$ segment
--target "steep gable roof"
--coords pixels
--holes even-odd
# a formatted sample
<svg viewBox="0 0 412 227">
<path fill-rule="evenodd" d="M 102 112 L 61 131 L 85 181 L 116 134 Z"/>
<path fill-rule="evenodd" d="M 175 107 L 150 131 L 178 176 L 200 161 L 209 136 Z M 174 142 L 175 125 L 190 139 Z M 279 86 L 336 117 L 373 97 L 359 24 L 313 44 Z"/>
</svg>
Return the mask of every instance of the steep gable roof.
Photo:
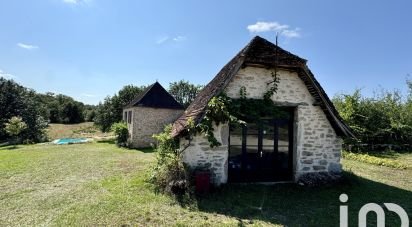
<svg viewBox="0 0 412 227">
<path fill-rule="evenodd" d="M 211 98 L 221 93 L 236 74 L 241 67 L 261 65 L 268 67 L 274 67 L 292 69 L 296 71 L 307 87 L 309 91 L 326 115 L 336 133 L 340 136 L 354 137 L 349 127 L 343 121 L 325 92 L 309 69 L 306 64 L 306 60 L 299 57 L 260 37 L 256 36 L 251 40 L 249 44 L 245 47 L 220 70 L 213 80 L 208 83 L 186 110 L 173 124 L 172 133 L 173 137 L 178 136 L 186 128 L 188 119 L 193 119 L 197 124 L 203 118 L 207 105 Z"/>
<path fill-rule="evenodd" d="M 134 106 L 143 107 L 161 108 L 172 109 L 184 109 L 184 107 L 174 99 L 174 97 L 169 94 L 158 82 L 155 82 L 155 83 L 146 88 L 143 92 L 139 93 L 133 101 L 128 104 L 125 108 L 136 107 Z"/>
</svg>

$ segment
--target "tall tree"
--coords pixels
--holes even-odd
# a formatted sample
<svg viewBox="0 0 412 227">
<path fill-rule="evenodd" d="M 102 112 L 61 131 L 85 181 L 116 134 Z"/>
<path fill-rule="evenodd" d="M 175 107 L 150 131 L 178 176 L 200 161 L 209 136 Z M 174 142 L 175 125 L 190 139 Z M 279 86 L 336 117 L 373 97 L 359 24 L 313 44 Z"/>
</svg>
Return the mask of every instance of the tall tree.
<svg viewBox="0 0 412 227">
<path fill-rule="evenodd" d="M 9 138 L 5 130 L 5 123 L 14 116 L 20 116 L 25 123 L 26 123 L 27 129 L 20 134 L 21 139 L 25 141 L 38 142 L 45 139 L 45 134 L 44 130 L 46 126 L 44 119 L 41 115 L 41 109 L 39 103 L 34 98 L 37 94 L 32 90 L 30 90 L 18 84 L 12 80 L 8 80 L 0 77 L 0 140 L 4 140 Z"/>
<path fill-rule="evenodd" d="M 96 111 L 95 122 L 103 132 L 109 131 L 112 125 L 113 124 L 122 120 L 122 116 L 123 108 L 128 104 L 140 93 L 145 89 L 145 86 L 140 86 L 126 85 L 116 94 L 112 97 L 106 97 L 103 103 L 99 104 Z"/>
<path fill-rule="evenodd" d="M 190 104 L 194 99 L 203 87 L 203 86 L 199 85 L 195 85 L 190 83 L 189 82 L 184 80 L 180 80 L 180 81 L 170 83 L 169 88 L 169 93 L 181 104 L 185 107 L 189 106 Z"/>
</svg>

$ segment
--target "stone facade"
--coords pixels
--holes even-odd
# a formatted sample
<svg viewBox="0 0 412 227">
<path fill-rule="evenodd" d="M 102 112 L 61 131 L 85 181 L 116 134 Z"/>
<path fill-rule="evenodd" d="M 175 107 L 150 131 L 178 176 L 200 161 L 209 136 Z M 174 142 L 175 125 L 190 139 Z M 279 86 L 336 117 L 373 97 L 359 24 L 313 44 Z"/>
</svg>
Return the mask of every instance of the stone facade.
<svg viewBox="0 0 412 227">
<path fill-rule="evenodd" d="M 123 110 L 123 116 L 125 116 L 125 112 L 132 111 L 132 119 L 130 123 L 127 119 L 123 119 L 127 122 L 130 138 L 129 140 L 130 146 L 135 148 L 150 147 L 155 141 L 152 136 L 155 134 L 159 133 L 164 129 L 165 125 L 172 123 L 183 113 L 183 110 L 175 109 L 158 108 L 146 107 L 131 107 Z"/>
<path fill-rule="evenodd" d="M 279 105 L 295 106 L 294 135 L 293 162 L 294 177 L 296 181 L 302 174 L 316 172 L 341 172 L 341 168 L 340 159 L 341 155 L 342 139 L 337 136 L 326 116 L 320 107 L 314 104 L 315 100 L 309 92 L 307 88 L 296 72 L 282 70 L 277 72 L 280 80 L 277 93 L 273 95 L 272 100 Z M 223 146 L 213 149 L 208 148 L 208 142 L 203 136 L 199 135 L 194 138 L 189 146 L 187 140 L 181 140 L 182 147 L 188 146 L 184 152 L 184 161 L 192 166 L 203 165 L 210 162 L 215 184 L 227 183 L 227 171 L 228 150 L 227 139 L 229 135 L 227 125 L 223 125 L 215 128 L 215 137 L 219 140 L 225 142 Z M 247 97 L 252 98 L 261 99 L 268 88 L 267 84 L 271 81 L 273 70 L 255 67 L 247 67 L 240 70 L 224 90 L 230 98 L 240 98 L 240 89 L 242 86 L 246 88 Z"/>
<path fill-rule="evenodd" d="M 214 124 L 214 133 L 216 138 L 222 145 L 211 149 L 208 141 L 206 137 L 202 136 L 196 136 L 190 140 L 182 139 L 180 141 L 180 147 L 185 150 L 183 153 L 183 161 L 187 164 L 193 169 L 198 168 L 206 168 L 211 170 L 212 176 L 211 174 L 212 181 L 215 185 L 219 185 L 227 182 L 228 176 L 228 144 L 229 126 L 226 124 L 221 124 L 217 126 Z"/>
</svg>

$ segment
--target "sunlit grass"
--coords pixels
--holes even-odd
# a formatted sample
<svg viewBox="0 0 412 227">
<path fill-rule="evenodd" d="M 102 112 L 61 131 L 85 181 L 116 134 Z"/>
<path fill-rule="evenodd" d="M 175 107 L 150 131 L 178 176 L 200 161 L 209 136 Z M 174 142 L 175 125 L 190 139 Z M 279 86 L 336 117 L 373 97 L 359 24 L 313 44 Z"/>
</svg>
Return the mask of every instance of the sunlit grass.
<svg viewBox="0 0 412 227">
<path fill-rule="evenodd" d="M 411 217 L 412 207 L 412 173 L 410 169 L 394 169 L 351 160 L 344 160 L 347 182 L 334 187 L 308 188 L 292 184 L 283 184 L 270 186 L 256 185 L 228 185 L 218 189 L 208 196 L 187 201 L 182 205 L 169 196 L 155 193 L 151 185 L 145 182 L 145 176 L 154 160 L 154 154 L 148 150 L 143 151 L 123 149 L 109 143 L 93 143 L 74 145 L 31 145 L 19 146 L 15 149 L 8 147 L 0 147 L 0 225 L 13 226 L 19 225 L 40 226 L 48 225 L 67 226 L 94 226 L 98 225 L 111 226 L 129 225 L 146 226 L 264 226 L 270 225 L 305 226 L 339 226 L 339 194 L 344 193 L 349 195 L 349 204 L 350 226 L 357 225 L 357 213 L 361 206 L 369 202 L 393 202 L 402 206 Z M 397 216 L 387 211 L 387 226 L 400 225 Z M 408 160 L 412 155 L 400 153 L 396 160 Z"/>
<path fill-rule="evenodd" d="M 86 123 L 72 124 L 49 124 L 49 127 L 46 129 L 47 131 L 48 138 L 51 140 L 63 138 L 81 138 L 88 137 L 86 138 L 97 137 L 103 137 L 112 136 L 112 133 L 103 133 L 95 126 L 93 122 L 84 122 Z"/>
</svg>

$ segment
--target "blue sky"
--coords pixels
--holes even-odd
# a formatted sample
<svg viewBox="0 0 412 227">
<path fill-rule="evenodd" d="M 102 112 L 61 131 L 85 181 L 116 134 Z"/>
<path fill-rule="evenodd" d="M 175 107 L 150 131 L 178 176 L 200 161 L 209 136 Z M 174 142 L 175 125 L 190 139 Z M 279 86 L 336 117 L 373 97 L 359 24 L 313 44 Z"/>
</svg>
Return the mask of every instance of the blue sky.
<svg viewBox="0 0 412 227">
<path fill-rule="evenodd" d="M 330 96 L 342 92 L 350 92 L 357 88 L 362 88 L 365 94 L 369 95 L 380 86 L 388 90 L 397 89 L 406 90 L 405 81 L 408 74 L 412 74 L 412 3 L 407 1 L 332 1 L 328 0 L 308 1 L 242 1 L 228 0 L 190 1 L 74 0 L 15 0 L 0 2 L 0 75 L 14 79 L 20 83 L 41 92 L 49 91 L 66 94 L 86 103 L 96 104 L 108 95 L 112 95 L 126 84 L 145 85 L 158 81 L 167 87 L 170 82 L 182 79 L 198 84 L 205 84 L 212 79 L 219 70 L 225 64 L 257 34 L 274 42 L 275 32 L 281 32 L 279 44 L 283 48 L 308 60 L 308 64 L 323 87 Z"/>
</svg>

